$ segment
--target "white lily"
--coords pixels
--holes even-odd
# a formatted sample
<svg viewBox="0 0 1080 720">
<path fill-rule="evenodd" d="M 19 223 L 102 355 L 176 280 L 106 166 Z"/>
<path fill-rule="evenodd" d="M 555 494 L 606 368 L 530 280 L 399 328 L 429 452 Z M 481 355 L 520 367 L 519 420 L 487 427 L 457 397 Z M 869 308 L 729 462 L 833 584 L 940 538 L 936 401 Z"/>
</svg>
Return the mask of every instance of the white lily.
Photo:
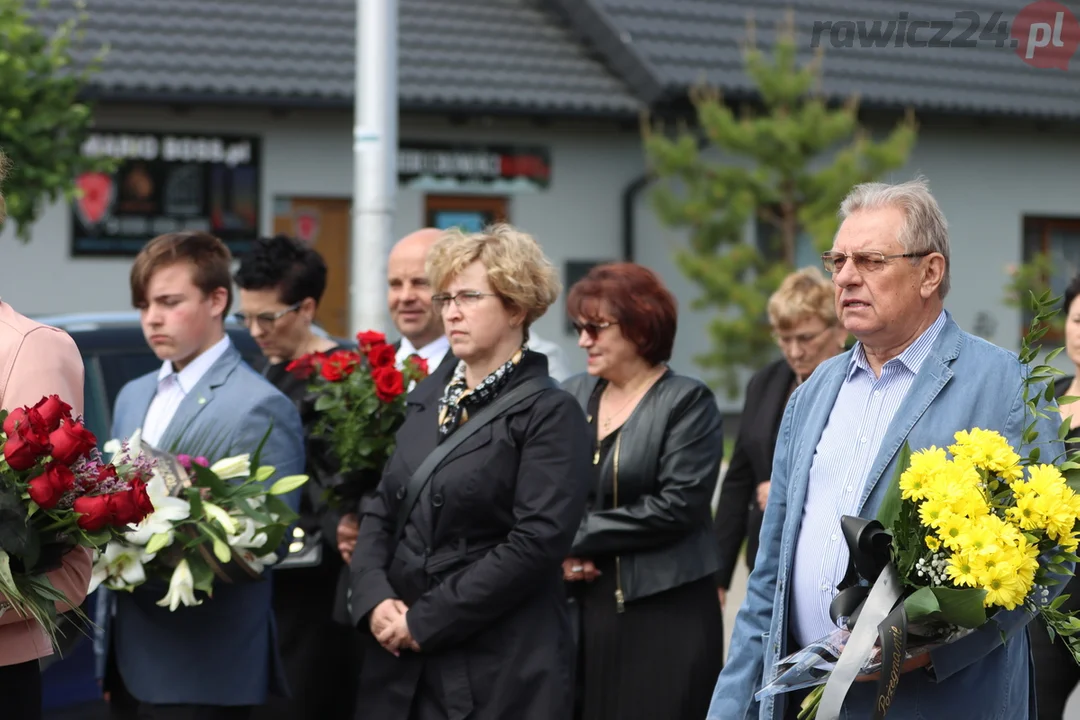
<svg viewBox="0 0 1080 720">
<path fill-rule="evenodd" d="M 208 518 L 215 520 L 219 523 L 228 535 L 234 535 L 237 531 L 236 523 L 229 513 L 219 506 L 204 500 L 202 504 Z"/>
<path fill-rule="evenodd" d="M 163 479 L 156 471 L 147 485 L 147 493 L 154 508 L 153 512 L 145 518 L 131 530 L 124 534 L 125 539 L 131 543 L 145 546 L 153 535 L 161 533 L 170 534 L 170 544 L 173 531 L 173 522 L 183 520 L 190 516 L 190 505 L 187 500 L 169 496 Z"/>
<path fill-rule="evenodd" d="M 168 606 L 170 611 L 174 611 L 182 604 L 187 607 L 200 605 L 203 601 L 195 599 L 194 592 L 194 579 L 187 560 L 183 559 L 174 570 L 166 596 L 155 604 L 162 607 Z"/>
<path fill-rule="evenodd" d="M 103 447 L 103 452 L 111 455 L 110 463 L 116 465 L 118 464 L 122 454 L 123 444 L 121 440 L 117 439 L 110 439 Z M 141 428 L 134 431 L 127 441 L 129 459 L 133 459 L 137 457 L 141 454 Z"/>
<path fill-rule="evenodd" d="M 251 471 L 250 458 L 250 454 L 244 454 L 219 460 L 209 467 L 210 470 L 221 479 L 227 479 L 241 477 L 249 477 Z"/>
<path fill-rule="evenodd" d="M 89 592 L 93 592 L 98 586 L 104 583 L 114 589 L 124 589 L 142 584 L 146 579 L 144 563 L 153 558 L 152 554 L 149 558 L 140 549 L 116 542 L 108 542 L 104 552 L 100 554 L 93 568 Z"/>
<path fill-rule="evenodd" d="M 242 531 L 238 534 L 232 534 L 227 537 L 229 544 L 235 548 L 249 549 L 262 547 L 267 542 L 268 538 L 264 531 L 258 530 L 254 520 L 249 517 L 246 517 L 241 520 L 241 525 Z"/>
</svg>

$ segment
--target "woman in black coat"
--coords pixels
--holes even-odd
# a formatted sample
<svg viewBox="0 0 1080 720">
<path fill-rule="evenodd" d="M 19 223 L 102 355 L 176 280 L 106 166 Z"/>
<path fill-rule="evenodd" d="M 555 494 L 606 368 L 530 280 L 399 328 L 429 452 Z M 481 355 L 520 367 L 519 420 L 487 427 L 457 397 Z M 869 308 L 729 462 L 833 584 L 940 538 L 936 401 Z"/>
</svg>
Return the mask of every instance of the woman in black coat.
<svg viewBox="0 0 1080 720">
<path fill-rule="evenodd" d="M 676 329 L 676 303 L 654 273 L 638 264 L 620 263 L 596 267 L 571 290 L 566 306 L 579 331 L 579 344 L 588 354 L 588 373 L 568 380 L 565 385 L 587 412 L 593 464 L 593 486 L 588 510 L 563 569 L 581 607 L 583 716 L 584 720 L 700 720 L 705 717 L 723 658 L 723 621 L 713 579 L 718 560 L 711 530 L 710 500 L 717 482 L 722 455 L 722 421 L 713 393 L 700 381 L 676 374 L 668 366 Z"/>
<path fill-rule="evenodd" d="M 847 333 L 837 322 L 834 304 L 834 285 L 815 268 L 811 267 L 789 274 L 770 298 L 768 312 L 773 335 L 784 357 L 767 365 L 750 379 L 745 394 L 743 411 L 731 460 L 723 480 L 715 518 L 715 529 L 720 551 L 720 567 L 716 575 L 720 598 L 723 604 L 745 539 L 747 567 L 752 571 L 770 482 L 776 438 L 785 407 L 794 389 L 812 373 L 820 363 L 843 350 Z"/>
<path fill-rule="evenodd" d="M 356 717 L 404 720 L 567 720 L 571 715 L 573 646 L 560 566 L 582 517 L 589 474 L 586 420 L 573 398 L 548 378 L 546 357 L 525 349 L 528 327 L 557 298 L 556 274 L 532 238 L 504 224 L 470 235 L 451 232 L 434 246 L 428 259 L 428 273 L 457 365 L 420 383 L 408 397 L 408 415 L 397 436 L 397 446 L 373 499 L 362 507 L 359 534 L 352 560 L 351 612 L 356 623 L 379 641 L 365 652 Z M 462 437 L 467 437 L 438 464 L 422 490 L 411 479 L 430 454 Z M 406 514 L 398 542 L 397 517 L 404 504 Z M 488 423 L 483 416 L 485 408 L 500 409 Z"/>
<path fill-rule="evenodd" d="M 290 555 L 275 567 L 272 577 L 277 640 L 291 697 L 272 696 L 253 712 L 252 720 L 346 720 L 352 717 L 356 689 L 358 636 L 331 619 L 345 565 L 336 548 L 337 512 L 324 500 L 324 494 L 336 481 L 336 462 L 328 445 L 312 433 L 317 418 L 307 386 L 309 382 L 287 371 L 290 362 L 306 354 L 343 349 L 312 330 L 314 316 L 326 286 L 327 268 L 318 252 L 283 235 L 256 241 L 250 253 L 242 257 L 235 279 L 239 288 L 239 320 L 246 325 L 268 361 L 262 371 L 265 377 L 296 404 L 305 428 L 306 472 L 312 480 L 304 486 L 300 507 L 300 518 L 290 542 Z"/>
</svg>

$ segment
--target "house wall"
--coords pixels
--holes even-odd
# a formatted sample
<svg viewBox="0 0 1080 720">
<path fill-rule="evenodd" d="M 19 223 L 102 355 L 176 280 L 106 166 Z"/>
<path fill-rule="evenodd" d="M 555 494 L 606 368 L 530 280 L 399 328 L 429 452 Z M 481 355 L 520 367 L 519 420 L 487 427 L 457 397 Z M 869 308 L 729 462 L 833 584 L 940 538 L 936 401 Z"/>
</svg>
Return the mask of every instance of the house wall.
<svg viewBox="0 0 1080 720">
<path fill-rule="evenodd" d="M 996 126 L 955 121 L 924 125 L 908 166 L 890 176 L 893 181 L 925 174 L 951 225 L 953 289 L 945 304 L 963 329 L 983 332 L 991 341 L 1014 350 L 1019 347 L 1021 313 L 1002 304 L 1008 265 L 1020 262 L 1023 215 L 1080 216 L 1077 189 L 1080 164 L 1080 132 L 1044 131 L 1028 126 Z M 625 186 L 643 173 L 644 163 L 637 131 L 605 122 L 553 122 L 549 124 L 502 118 L 452 123 L 444 118 L 403 115 L 400 138 L 412 140 L 540 144 L 550 148 L 553 174 L 549 189 L 514 195 L 509 208 L 512 222 L 538 237 L 550 259 L 562 270 L 568 260 L 617 259 L 621 253 L 621 199 Z M 257 134 L 263 138 L 262 219 L 264 233 L 272 228 L 275 198 L 288 196 L 349 197 L 352 186 L 351 117 L 347 112 L 295 111 L 284 113 L 252 109 L 194 108 L 182 113 L 160 106 L 105 106 L 97 112 L 99 128 Z M 70 257 L 70 219 L 65 207 L 54 205 L 47 209 L 26 246 L 15 240 L 10 228 L 0 236 L 0 295 L 27 314 L 128 309 L 127 275 L 131 259 Z M 671 260 L 684 233 L 661 227 L 651 209 L 647 189 L 636 201 L 636 259 L 660 272 L 679 300 L 681 312 L 673 364 L 679 371 L 699 375 L 692 358 L 708 349 L 709 341 L 705 328 L 709 313 L 691 310 L 697 288 L 683 279 Z M 574 371 L 585 369 L 575 337 L 565 332 L 562 300 L 536 325 L 537 334 L 561 344 Z M 422 225 L 424 192 L 403 187 L 398 193 L 393 235 L 399 237 Z M 720 398 L 724 411 L 739 412 L 742 398 Z"/>
</svg>

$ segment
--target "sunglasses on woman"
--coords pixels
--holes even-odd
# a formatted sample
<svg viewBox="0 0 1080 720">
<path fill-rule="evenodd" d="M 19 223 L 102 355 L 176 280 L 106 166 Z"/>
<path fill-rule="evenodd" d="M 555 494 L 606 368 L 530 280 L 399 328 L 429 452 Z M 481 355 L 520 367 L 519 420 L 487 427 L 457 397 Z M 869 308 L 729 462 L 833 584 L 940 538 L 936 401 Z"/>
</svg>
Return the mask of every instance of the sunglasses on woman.
<svg viewBox="0 0 1080 720">
<path fill-rule="evenodd" d="M 584 331 L 592 340 L 596 340 L 600 332 L 605 329 L 618 323 L 613 321 L 609 321 L 597 323 L 593 322 L 588 322 L 582 323 L 575 320 L 572 325 L 579 336 Z"/>
</svg>

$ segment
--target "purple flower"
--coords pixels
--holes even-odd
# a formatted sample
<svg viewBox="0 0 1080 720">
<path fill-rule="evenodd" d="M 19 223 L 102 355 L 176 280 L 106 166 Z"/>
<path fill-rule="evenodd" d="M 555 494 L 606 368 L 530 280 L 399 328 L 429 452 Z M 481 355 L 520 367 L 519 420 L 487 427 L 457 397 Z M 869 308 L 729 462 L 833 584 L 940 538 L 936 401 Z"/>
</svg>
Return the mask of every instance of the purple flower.
<svg viewBox="0 0 1080 720">
<path fill-rule="evenodd" d="M 210 464 L 207 458 L 203 456 L 199 456 L 194 458 L 193 462 L 204 467 L 209 467 Z"/>
</svg>

